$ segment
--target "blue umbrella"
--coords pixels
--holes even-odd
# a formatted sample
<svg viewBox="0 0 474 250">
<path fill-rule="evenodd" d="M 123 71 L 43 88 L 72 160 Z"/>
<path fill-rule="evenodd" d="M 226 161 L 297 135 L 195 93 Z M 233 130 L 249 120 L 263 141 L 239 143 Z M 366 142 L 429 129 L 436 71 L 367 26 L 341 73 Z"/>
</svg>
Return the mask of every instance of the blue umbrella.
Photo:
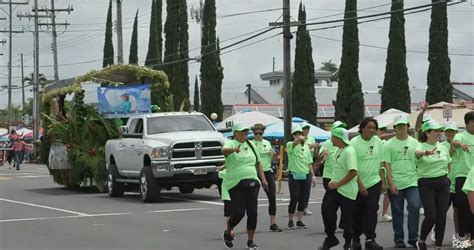
<svg viewBox="0 0 474 250">
<path fill-rule="evenodd" d="M 263 136 L 265 139 L 272 140 L 278 139 L 279 140 L 283 140 L 284 138 L 284 122 L 279 122 L 267 126 L 267 127 Z M 330 132 L 324 130 L 314 125 L 310 124 L 310 129 L 309 136 L 313 137 L 315 140 L 321 142 L 329 139 L 331 135 Z M 293 117 L 292 120 L 292 126 L 297 126 L 301 125 L 299 124 L 306 121 L 302 119 L 297 117 Z M 251 139 L 254 137 L 253 134 L 249 134 L 249 138 Z"/>
</svg>

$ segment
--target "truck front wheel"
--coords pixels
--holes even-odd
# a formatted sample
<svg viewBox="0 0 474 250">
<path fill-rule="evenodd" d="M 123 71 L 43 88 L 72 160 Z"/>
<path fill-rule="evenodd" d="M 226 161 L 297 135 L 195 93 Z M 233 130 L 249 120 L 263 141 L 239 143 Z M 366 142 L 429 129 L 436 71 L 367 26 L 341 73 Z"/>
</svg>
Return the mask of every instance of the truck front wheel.
<svg viewBox="0 0 474 250">
<path fill-rule="evenodd" d="M 116 166 L 114 165 L 110 165 L 108 169 L 108 176 L 107 181 L 108 189 L 108 193 L 110 197 L 119 197 L 123 196 L 125 187 L 123 183 L 117 182 L 118 177 L 119 179 L 119 174 Z"/>
<path fill-rule="evenodd" d="M 156 180 L 153 175 L 152 170 L 150 167 L 145 167 L 141 169 L 140 178 L 140 196 L 143 202 L 155 202 L 159 200 L 160 198 L 161 187 L 160 186 Z"/>
</svg>

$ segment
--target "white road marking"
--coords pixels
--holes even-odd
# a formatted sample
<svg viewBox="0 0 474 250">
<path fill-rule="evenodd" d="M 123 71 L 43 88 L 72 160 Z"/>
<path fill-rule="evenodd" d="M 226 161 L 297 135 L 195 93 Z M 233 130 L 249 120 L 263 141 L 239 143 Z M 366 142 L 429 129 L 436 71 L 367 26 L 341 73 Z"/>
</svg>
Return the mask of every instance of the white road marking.
<svg viewBox="0 0 474 250">
<path fill-rule="evenodd" d="M 177 212 L 194 211 L 207 210 L 210 208 L 190 208 L 188 209 L 178 209 L 164 210 L 160 210 L 150 211 L 150 213 L 168 213 Z"/>
<path fill-rule="evenodd" d="M 10 219 L 0 220 L 0 223 L 11 222 L 16 222 L 33 221 L 49 220 L 56 219 L 74 218 L 79 218 L 84 217 L 86 216 L 75 215 L 73 216 L 66 216 L 52 217 L 48 217 L 30 218 L 14 219 Z"/>
<path fill-rule="evenodd" d="M 186 201 L 198 203 L 207 204 L 215 205 L 224 206 L 223 202 L 216 202 L 210 201 L 196 200 L 181 198 L 165 196 L 161 196 L 164 198 L 175 200 Z"/>
<path fill-rule="evenodd" d="M 89 214 L 68 210 L 58 208 L 36 204 L 18 201 L 8 199 L 0 198 L 0 201 L 10 202 L 11 203 L 29 206 L 34 207 L 47 209 L 72 214 L 83 216 L 90 216 Z"/>
<path fill-rule="evenodd" d="M 33 175 L 28 175 L 30 176 L 19 176 L 15 177 L 16 179 L 21 178 L 38 178 L 51 177 L 48 175 L 35 175 L 37 176 Z"/>
</svg>

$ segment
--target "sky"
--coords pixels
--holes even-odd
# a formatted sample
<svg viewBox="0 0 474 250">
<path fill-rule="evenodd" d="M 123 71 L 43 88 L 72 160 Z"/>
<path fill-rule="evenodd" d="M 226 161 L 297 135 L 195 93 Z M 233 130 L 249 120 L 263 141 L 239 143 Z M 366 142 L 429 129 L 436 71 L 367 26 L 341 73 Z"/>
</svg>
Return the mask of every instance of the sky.
<svg viewBox="0 0 474 250">
<path fill-rule="evenodd" d="M 58 41 L 59 75 L 61 79 L 82 75 L 92 70 L 101 68 L 102 62 L 106 16 L 108 4 L 108 0 L 56 0 L 56 8 L 66 8 L 69 4 L 74 7 L 74 12 L 58 14 L 57 23 L 70 22 L 68 28 L 58 27 L 59 36 Z M 258 75 L 272 70 L 272 61 L 275 56 L 277 70 L 282 68 L 283 50 L 282 36 L 280 35 L 222 55 L 221 59 L 224 69 L 223 91 L 228 93 L 241 92 L 247 84 L 263 84 Z M 267 28 L 270 21 L 281 20 L 281 10 L 270 11 L 254 14 L 231 16 L 231 14 L 279 8 L 283 5 L 281 0 L 217 0 L 217 33 L 223 47 L 248 36 L 244 34 Z M 452 81 L 474 82 L 474 3 L 469 1 L 448 7 L 449 45 Z M 360 54 L 359 73 L 364 90 L 374 90 L 383 83 L 388 42 L 389 19 L 359 25 Z M 429 37 L 430 11 L 406 15 L 406 34 L 407 60 L 410 86 L 426 87 L 426 76 L 428 68 L 427 54 Z M 142 65 L 147 54 L 151 0 L 123 0 L 123 18 L 124 60 L 128 61 L 129 50 L 134 16 L 139 9 L 139 61 Z M 33 71 L 33 29 L 32 20 L 14 18 L 13 30 L 25 30 L 26 33 L 14 34 L 12 55 L 13 75 L 12 84 L 21 86 L 20 53 L 24 54 L 25 76 Z M 339 65 L 341 56 L 342 27 L 312 31 L 313 57 L 317 68 L 324 62 L 330 60 Z M 345 0 L 305 0 L 308 22 L 328 21 L 343 18 Z M 40 72 L 49 78 L 53 77 L 53 61 L 51 49 L 51 36 L 46 27 L 42 27 L 44 32 L 40 32 Z M 390 0 L 358 0 L 359 16 L 390 11 Z M 200 52 L 200 25 L 194 20 L 189 18 L 189 39 L 190 57 L 198 56 Z M 7 85 L 8 44 L 0 48 L 4 55 L 0 57 L 0 86 Z M 191 61 L 189 65 L 190 92 L 192 96 L 195 76 L 199 76 L 199 63 Z M 428 0 L 405 0 L 405 8 L 432 3 Z M 299 1 L 290 0 L 292 19 L 297 19 Z M 34 2 L 30 1 L 29 5 L 16 7 L 13 14 L 29 12 Z M 7 91 L 3 89 L 0 93 L 0 108 L 5 108 L 7 103 Z M 21 90 L 15 88 L 12 92 L 14 105 L 21 102 Z M 245 45 L 276 34 L 278 29 L 241 45 Z M 188 9 L 199 7 L 199 0 L 187 0 Z M 39 6 L 49 6 L 51 0 L 39 0 Z M 116 34 L 114 32 L 114 49 L 117 56 Z M 0 33 L 0 39 L 8 39 L 7 33 Z M 26 97 L 32 97 L 31 88 L 27 88 Z M 294 38 L 292 44 L 292 65 L 294 57 Z M 310 28 L 328 27 L 333 25 L 317 25 Z M 164 5 L 163 24 L 166 17 L 166 9 Z M 5 17 L 5 13 L 0 10 L 0 17 Z M 1 5 L 2 9 L 7 10 L 8 5 Z M 7 21 L 0 21 L 1 25 L 6 25 Z M 116 12 L 114 3 L 114 21 Z M 291 29 L 296 32 L 296 26 Z"/>
</svg>

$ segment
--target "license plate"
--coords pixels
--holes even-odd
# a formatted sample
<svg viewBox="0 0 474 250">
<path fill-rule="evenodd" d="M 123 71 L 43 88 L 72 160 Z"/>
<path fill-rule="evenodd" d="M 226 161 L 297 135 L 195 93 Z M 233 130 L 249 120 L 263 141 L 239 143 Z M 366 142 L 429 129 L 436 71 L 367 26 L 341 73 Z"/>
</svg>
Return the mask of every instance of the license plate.
<svg viewBox="0 0 474 250">
<path fill-rule="evenodd" d="M 207 174 L 207 169 L 194 169 L 193 173 L 195 174 L 193 175 L 203 175 Z"/>
</svg>

